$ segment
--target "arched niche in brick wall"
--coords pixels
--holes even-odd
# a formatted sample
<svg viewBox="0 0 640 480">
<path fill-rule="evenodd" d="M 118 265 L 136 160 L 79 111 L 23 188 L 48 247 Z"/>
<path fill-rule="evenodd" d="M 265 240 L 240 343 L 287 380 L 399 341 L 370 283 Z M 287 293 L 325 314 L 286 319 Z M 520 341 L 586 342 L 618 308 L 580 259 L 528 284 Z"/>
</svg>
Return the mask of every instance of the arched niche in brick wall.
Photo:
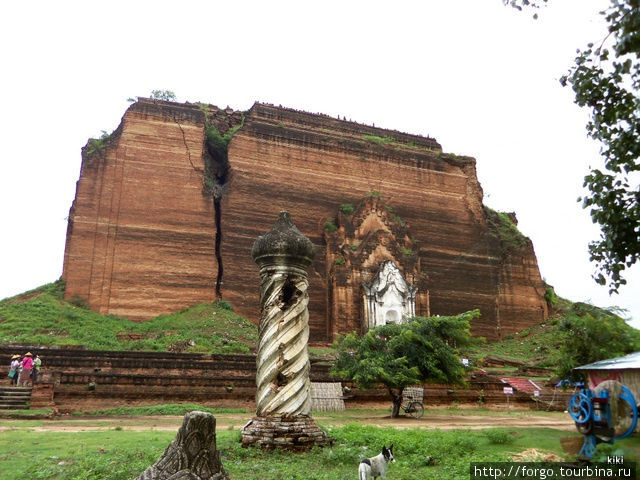
<svg viewBox="0 0 640 480">
<path fill-rule="evenodd" d="M 327 277 L 328 281 L 327 333 L 329 338 L 354 331 L 365 332 L 372 326 L 391 321 L 397 322 L 408 316 L 429 314 L 428 276 L 423 270 L 419 253 L 420 248 L 410 233 L 410 227 L 401 217 L 402 212 L 396 212 L 378 197 L 371 196 L 364 199 L 356 206 L 342 205 L 333 221 L 325 227 Z M 388 284 L 382 295 L 374 295 L 377 303 L 376 314 L 371 316 L 372 307 L 367 297 L 367 288 L 377 288 L 385 282 L 375 278 L 382 274 L 391 274 L 396 280 L 392 285 Z"/>
</svg>

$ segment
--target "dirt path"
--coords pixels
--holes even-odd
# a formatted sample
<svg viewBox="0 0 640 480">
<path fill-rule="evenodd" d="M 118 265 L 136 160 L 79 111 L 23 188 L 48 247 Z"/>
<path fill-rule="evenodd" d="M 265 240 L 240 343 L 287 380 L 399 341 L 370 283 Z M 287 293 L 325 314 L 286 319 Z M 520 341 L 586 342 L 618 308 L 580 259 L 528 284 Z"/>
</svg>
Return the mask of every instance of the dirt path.
<svg viewBox="0 0 640 480">
<path fill-rule="evenodd" d="M 568 431 L 576 430 L 574 424 L 568 415 L 542 415 L 538 414 L 524 415 L 426 415 L 419 420 L 401 417 L 394 419 L 380 414 L 342 415 L 333 416 L 324 415 L 315 417 L 318 423 L 324 426 L 336 426 L 352 423 L 398 428 L 439 429 L 443 430 L 458 429 L 479 429 L 501 427 L 525 428 L 544 427 Z M 12 426 L 0 425 L 0 431 L 12 428 L 25 428 L 35 431 L 64 432 L 75 432 L 108 430 L 116 428 L 133 431 L 155 430 L 160 431 L 176 431 L 182 423 L 182 416 L 155 416 L 151 417 L 114 417 L 68 418 L 43 420 L 41 424 L 23 427 L 17 422 L 11 422 Z M 217 430 L 241 428 L 250 418 L 250 414 L 217 414 Z"/>
</svg>

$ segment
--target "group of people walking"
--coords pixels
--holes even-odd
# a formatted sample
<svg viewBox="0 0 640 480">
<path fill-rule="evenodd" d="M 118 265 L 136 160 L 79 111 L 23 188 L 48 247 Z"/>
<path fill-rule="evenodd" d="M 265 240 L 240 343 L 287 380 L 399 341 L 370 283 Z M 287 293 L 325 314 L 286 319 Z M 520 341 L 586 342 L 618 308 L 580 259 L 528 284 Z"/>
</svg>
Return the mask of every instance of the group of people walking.
<svg viewBox="0 0 640 480">
<path fill-rule="evenodd" d="M 23 356 L 17 354 L 12 356 L 10 366 L 8 377 L 9 377 L 11 386 L 26 386 L 30 384 L 32 386 L 37 383 L 42 361 L 37 354 L 34 360 L 32 352 L 28 352 Z"/>
</svg>

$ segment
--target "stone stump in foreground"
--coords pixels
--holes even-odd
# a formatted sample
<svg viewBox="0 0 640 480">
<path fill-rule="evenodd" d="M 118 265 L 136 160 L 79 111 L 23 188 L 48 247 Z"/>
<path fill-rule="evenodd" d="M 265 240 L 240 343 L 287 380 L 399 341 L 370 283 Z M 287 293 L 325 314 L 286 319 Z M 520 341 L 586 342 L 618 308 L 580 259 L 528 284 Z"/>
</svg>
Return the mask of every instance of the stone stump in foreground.
<svg viewBox="0 0 640 480">
<path fill-rule="evenodd" d="M 174 441 L 172 441 L 158 461 L 147 469 L 134 480 L 230 480 L 221 463 L 216 446 L 216 436 L 215 431 L 216 421 L 213 415 L 199 411 L 192 411 L 186 415 Z"/>
<path fill-rule="evenodd" d="M 260 268 L 261 284 L 261 311 L 256 381 L 257 387 L 256 399 L 257 409 L 256 415 L 243 429 L 242 446 L 255 445 L 264 448 L 280 448 L 298 450 L 329 444 L 331 440 L 315 423 L 311 417 L 311 408 L 308 347 L 309 330 L 308 321 L 308 283 L 306 270 L 314 257 L 313 244 L 295 227 L 288 212 L 281 212 L 271 231 L 255 240 L 252 250 L 252 256 Z"/>
</svg>

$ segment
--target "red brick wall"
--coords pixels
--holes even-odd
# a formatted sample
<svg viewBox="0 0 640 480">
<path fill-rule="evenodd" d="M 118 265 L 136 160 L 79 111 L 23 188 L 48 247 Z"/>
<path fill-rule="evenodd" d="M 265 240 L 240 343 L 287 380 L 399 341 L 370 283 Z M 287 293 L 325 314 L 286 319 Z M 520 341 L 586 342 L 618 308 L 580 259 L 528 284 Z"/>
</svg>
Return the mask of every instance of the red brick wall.
<svg viewBox="0 0 640 480">
<path fill-rule="evenodd" d="M 482 191 L 475 174 L 475 160 L 442 154 L 435 140 L 257 103 L 247 115 L 244 126 L 228 145 L 231 176 L 222 205 L 223 296 L 236 307 L 236 311 L 257 322 L 259 306 L 258 270 L 250 256 L 253 240 L 270 229 L 280 210 L 288 210 L 299 229 L 316 245 L 316 259 L 309 269 L 311 339 L 319 342 L 330 338 L 327 319 L 327 274 L 323 226 L 328 217 L 334 217 L 341 203 L 356 204 L 372 190 L 380 191 L 384 200 L 408 225 L 419 246 L 422 272 L 428 275 L 431 314 L 453 314 L 479 307 L 483 316 L 473 327 L 474 333 L 493 338 L 542 320 L 546 314 L 543 287 L 532 246 L 525 247 L 504 260 L 498 242 L 488 234 L 482 203 Z M 84 162 L 71 215 L 65 258 L 66 297 L 81 295 L 94 310 L 141 320 L 213 299 L 217 268 L 214 253 L 214 215 L 212 201 L 202 194 L 204 114 L 197 106 L 143 100 L 129 108 L 103 159 L 96 155 Z M 364 135 L 392 138 L 396 141 L 381 146 Z"/>
</svg>

